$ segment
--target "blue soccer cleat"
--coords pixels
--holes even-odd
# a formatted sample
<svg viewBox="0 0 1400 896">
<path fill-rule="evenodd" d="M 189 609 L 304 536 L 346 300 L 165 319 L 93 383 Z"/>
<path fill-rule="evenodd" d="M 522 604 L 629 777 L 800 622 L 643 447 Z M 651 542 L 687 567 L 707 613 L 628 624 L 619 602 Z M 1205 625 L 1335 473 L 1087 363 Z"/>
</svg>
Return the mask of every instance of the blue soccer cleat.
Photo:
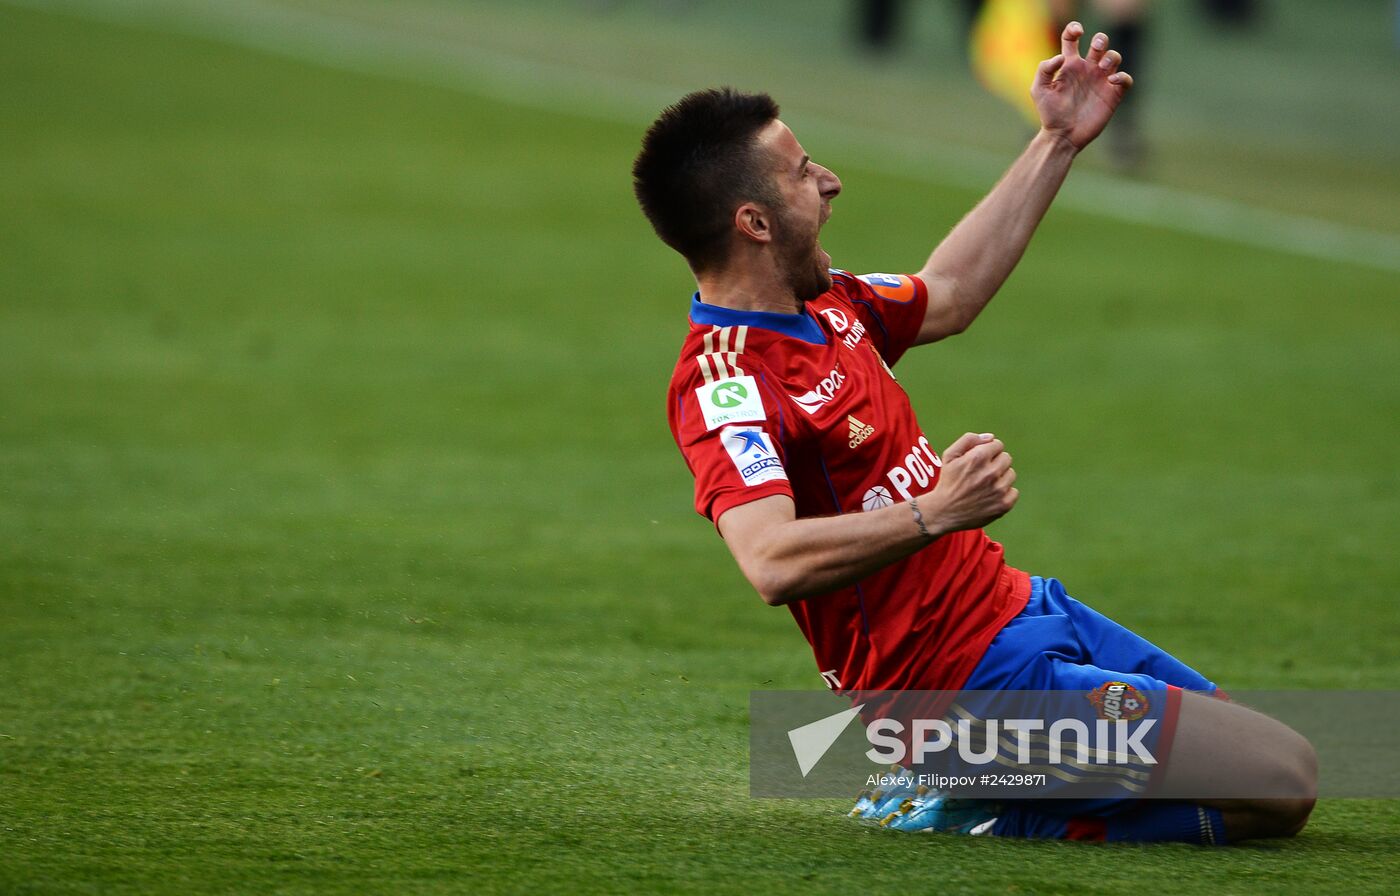
<svg viewBox="0 0 1400 896">
<path fill-rule="evenodd" d="M 914 775 L 898 766 L 893 766 L 889 777 L 895 782 L 881 789 L 863 791 L 858 798 L 852 810 L 848 813 L 850 817 L 877 822 L 899 808 L 904 800 L 922 796 L 927 793 L 927 788 L 913 786 Z"/>
<path fill-rule="evenodd" d="M 878 791 L 865 790 L 860 793 L 853 808 L 848 812 L 850 818 L 870 818 L 874 814 L 876 794 L 883 795 Z"/>
<path fill-rule="evenodd" d="M 880 820 L 881 826 L 893 830 L 908 832 L 969 833 L 984 834 L 989 832 L 1000 810 L 999 804 L 989 800 L 955 799 L 943 794 L 930 793 L 923 796 L 906 800 L 895 810 Z"/>
<path fill-rule="evenodd" d="M 917 778 L 913 773 L 898 766 L 892 766 L 888 777 L 892 782 L 888 788 L 863 791 L 848 814 L 854 818 L 876 823 L 889 829 L 907 832 L 942 832 L 981 835 L 989 833 L 1000 812 L 1000 804 L 990 800 L 956 799 L 945 793 L 932 791 L 926 786 L 912 784 Z"/>
</svg>

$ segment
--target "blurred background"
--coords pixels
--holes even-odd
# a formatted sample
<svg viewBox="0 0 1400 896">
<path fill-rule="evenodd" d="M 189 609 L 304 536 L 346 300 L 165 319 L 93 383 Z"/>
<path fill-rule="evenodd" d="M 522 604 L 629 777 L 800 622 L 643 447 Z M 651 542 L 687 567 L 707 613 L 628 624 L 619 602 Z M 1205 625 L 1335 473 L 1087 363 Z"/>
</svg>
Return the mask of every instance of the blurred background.
<svg viewBox="0 0 1400 896">
<path fill-rule="evenodd" d="M 471 4 L 467 27 L 473 50 L 491 50 L 497 63 L 516 62 L 515 78 L 502 72 L 503 87 L 545 86 L 562 101 L 624 109 L 624 97 L 648 108 L 700 84 L 729 83 L 770 90 L 793 115 L 818 117 L 873 154 L 910 156 L 931 176 L 957 177 L 958 163 L 995 165 L 1025 137 L 1026 126 L 1008 105 L 993 101 L 970 74 L 968 28 L 981 4 L 965 0 L 827 3 L 620 2 Z M 1136 59 L 1123 66 L 1139 75 L 1134 96 L 1146 148 L 1139 173 L 1151 181 L 1254 203 L 1262 207 L 1396 230 L 1397 139 L 1400 135 L 1400 57 L 1394 4 L 1379 0 L 1317 4 L 1287 0 L 1178 0 L 1126 3 L 1058 1 L 1047 6 L 1076 11 L 1090 30 L 1113 30 L 1121 8 L 1134 10 Z M 1106 139 L 1095 154 L 1099 162 L 1111 161 Z M 401 28 L 405 4 L 392 5 Z M 451 27 L 438 18 L 425 28 Z"/>
<path fill-rule="evenodd" d="M 628 173 L 643 130 L 661 108 L 691 89 L 720 83 L 772 92 L 807 150 L 846 184 L 822 241 L 840 266 L 860 272 L 912 270 L 1020 151 L 1031 131 L 1021 112 L 974 77 L 971 32 L 986 11 L 969 2 L 434 2 L 430 0 L 0 0 L 0 891 L 162 892 L 824 891 L 866 887 L 872 862 L 890 886 L 926 885 L 930 865 L 949 891 L 1110 892 L 1151 878 L 1160 892 L 1213 892 L 1253 874 L 1295 891 L 1389 892 L 1400 816 L 1392 803 L 1325 802 L 1304 839 L 1281 850 L 1183 854 L 901 840 L 847 824 L 838 805 L 747 798 L 748 691 L 820 686 L 809 652 L 785 611 L 763 608 L 691 502 L 691 482 L 665 427 L 664 397 L 694 283 L 634 208 Z M 997 431 L 1015 453 L 1024 498 L 992 531 L 1017 567 L 1065 579 L 1071 591 L 1233 688 L 1400 688 L 1400 553 L 1400 63 L 1395 2 L 1087 2 L 1074 10 L 1092 30 L 1135 28 L 1133 131 L 1110 133 L 1084 155 L 1016 274 L 972 331 L 901 361 L 899 376 L 936 445 L 971 429 Z"/>
</svg>

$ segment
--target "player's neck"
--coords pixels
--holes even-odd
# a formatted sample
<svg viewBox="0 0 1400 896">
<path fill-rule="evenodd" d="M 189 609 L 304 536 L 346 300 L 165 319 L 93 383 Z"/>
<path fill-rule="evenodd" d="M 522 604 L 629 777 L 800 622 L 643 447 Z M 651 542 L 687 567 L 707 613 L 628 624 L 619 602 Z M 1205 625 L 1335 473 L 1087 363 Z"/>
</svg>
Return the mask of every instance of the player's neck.
<svg viewBox="0 0 1400 896">
<path fill-rule="evenodd" d="M 787 314 L 801 313 L 803 306 L 785 280 L 770 269 L 740 269 L 733 266 L 725 270 L 696 275 L 701 301 L 707 304 L 743 311 L 757 311 Z"/>
</svg>

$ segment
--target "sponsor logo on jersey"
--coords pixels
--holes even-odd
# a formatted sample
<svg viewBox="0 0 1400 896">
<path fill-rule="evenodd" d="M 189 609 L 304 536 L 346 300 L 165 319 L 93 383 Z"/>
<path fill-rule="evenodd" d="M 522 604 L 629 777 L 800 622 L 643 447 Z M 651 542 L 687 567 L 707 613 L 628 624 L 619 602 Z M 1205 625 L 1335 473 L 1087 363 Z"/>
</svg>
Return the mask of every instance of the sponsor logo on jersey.
<svg viewBox="0 0 1400 896">
<path fill-rule="evenodd" d="M 705 420 L 708 431 L 730 423 L 761 420 L 766 419 L 766 413 L 758 387 L 753 376 L 743 375 L 720 380 L 697 387 L 695 394 Z"/>
<path fill-rule="evenodd" d="M 1144 717 L 1150 709 L 1150 705 L 1146 697 L 1137 689 L 1128 683 L 1120 681 L 1108 681 L 1088 693 L 1086 697 L 1094 706 L 1099 718 L 1107 720 L 1136 721 Z"/>
<path fill-rule="evenodd" d="M 841 310 L 837 308 L 823 308 L 818 311 L 825 317 L 835 333 L 842 336 L 842 344 L 853 350 L 860 342 L 866 332 L 864 325 L 859 319 L 852 320 Z"/>
<path fill-rule="evenodd" d="M 807 414 L 811 415 L 815 414 L 824 406 L 831 401 L 846 381 L 846 375 L 841 371 L 839 362 L 822 381 L 813 389 L 799 396 L 790 396 Z"/>
<path fill-rule="evenodd" d="M 870 511 L 894 505 L 894 499 L 890 491 L 883 486 L 874 486 L 865 493 L 862 499 L 862 510 Z"/>
<path fill-rule="evenodd" d="M 845 333 L 850 326 L 848 318 L 840 309 L 834 308 L 824 308 L 819 311 L 826 319 L 836 333 Z"/>
<path fill-rule="evenodd" d="M 861 275 L 858 279 L 864 282 L 878 295 L 885 299 L 903 304 L 913 300 L 917 295 L 916 287 L 912 278 L 905 276 L 880 273 Z"/>
<path fill-rule="evenodd" d="M 917 495 L 910 486 L 917 488 L 920 495 L 936 481 L 941 464 L 941 460 L 933 450 L 926 437 L 921 435 L 901 463 L 890 470 L 886 476 L 893 489 L 907 501 Z"/>
<path fill-rule="evenodd" d="M 787 480 L 788 476 L 766 432 L 759 426 L 730 426 L 721 431 L 722 442 L 745 484 L 751 486 L 774 480 Z"/>
<path fill-rule="evenodd" d="M 875 433 L 875 428 L 871 425 L 863 423 L 852 415 L 848 415 L 849 433 L 849 447 L 853 449 L 857 447 L 865 441 Z"/>
<path fill-rule="evenodd" d="M 864 326 L 859 320 L 855 320 L 852 325 L 850 330 L 842 339 L 842 344 L 853 351 L 867 332 Z"/>
</svg>

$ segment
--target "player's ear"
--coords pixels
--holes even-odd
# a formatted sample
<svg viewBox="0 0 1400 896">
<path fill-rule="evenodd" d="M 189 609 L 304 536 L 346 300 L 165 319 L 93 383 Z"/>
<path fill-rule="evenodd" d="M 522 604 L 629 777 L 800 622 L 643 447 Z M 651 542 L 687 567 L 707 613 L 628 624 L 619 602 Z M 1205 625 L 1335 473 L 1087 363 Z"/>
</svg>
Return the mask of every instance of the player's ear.
<svg viewBox="0 0 1400 896">
<path fill-rule="evenodd" d="M 772 231 L 769 213 L 759 205 L 751 202 L 740 205 L 734 214 L 734 224 L 737 232 L 747 239 L 756 242 L 764 243 L 772 241 Z"/>
</svg>

